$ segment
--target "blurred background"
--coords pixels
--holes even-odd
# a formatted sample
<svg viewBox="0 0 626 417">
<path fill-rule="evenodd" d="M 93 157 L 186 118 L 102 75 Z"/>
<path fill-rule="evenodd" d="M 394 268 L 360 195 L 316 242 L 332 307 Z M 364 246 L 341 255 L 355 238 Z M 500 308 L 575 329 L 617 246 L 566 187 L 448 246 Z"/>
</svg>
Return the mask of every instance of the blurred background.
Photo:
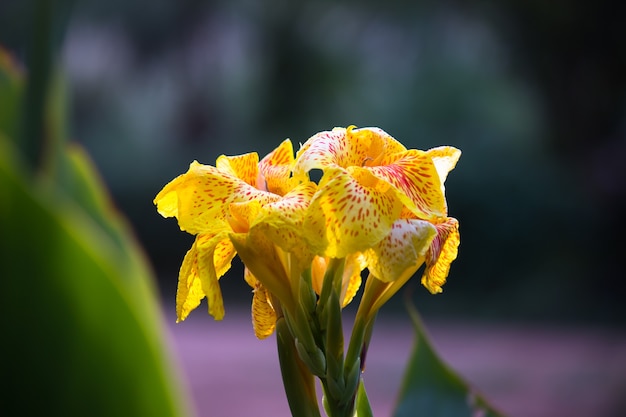
<svg viewBox="0 0 626 417">
<path fill-rule="evenodd" d="M 621 264 L 624 248 L 626 183 L 626 6 L 618 2 L 562 1 L 342 1 L 153 1 L 88 0 L 63 5 L 58 58 L 69 89 L 72 140 L 83 144 L 94 159 L 119 208 L 130 220 L 156 271 L 165 310 L 173 310 L 178 266 L 194 238 L 180 232 L 174 220 L 163 220 L 157 213 L 151 201 L 164 184 L 186 170 L 192 160 L 211 165 L 219 155 L 257 151 L 262 157 L 287 137 L 300 144 L 314 133 L 337 126 L 379 126 L 408 147 L 421 149 L 450 144 L 464 151 L 461 160 L 446 182 L 450 215 L 461 220 L 461 247 L 442 295 L 432 296 L 414 279 L 407 293 L 426 318 L 453 323 L 478 322 L 508 328 L 594 329 L 612 341 L 622 335 L 626 318 L 624 274 Z M 0 4 L 0 43 L 22 62 L 27 54 L 32 2 L 4 0 Z M 236 260 L 232 271 L 222 281 L 227 312 L 249 309 L 250 291 L 241 277 L 241 266 Z M 401 294 L 385 311 L 386 318 L 405 314 Z M 622 392 L 626 385 L 625 378 L 618 380 Z"/>
</svg>

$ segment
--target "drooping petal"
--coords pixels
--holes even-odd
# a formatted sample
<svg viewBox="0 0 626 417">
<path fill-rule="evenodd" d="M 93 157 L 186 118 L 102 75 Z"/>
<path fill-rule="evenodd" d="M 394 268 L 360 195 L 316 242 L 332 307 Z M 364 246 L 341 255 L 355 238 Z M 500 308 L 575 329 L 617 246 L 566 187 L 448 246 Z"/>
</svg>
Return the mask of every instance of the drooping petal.
<svg viewBox="0 0 626 417">
<path fill-rule="evenodd" d="M 198 307 L 201 301 L 205 296 L 198 273 L 197 256 L 197 249 L 195 241 L 191 248 L 186 254 L 180 270 L 176 298 L 176 306 L 177 322 L 184 321 L 191 311 Z"/>
<path fill-rule="evenodd" d="M 217 280 L 230 269 L 231 262 L 235 255 L 234 249 L 227 237 L 227 228 L 212 234 L 205 234 L 197 236 L 191 248 L 186 255 L 180 270 L 176 299 L 177 321 L 184 321 L 188 314 L 198 306 L 203 298 L 207 296 L 209 307 L 209 313 L 217 320 L 222 320 L 224 313 L 223 303 L 219 286 Z"/>
<path fill-rule="evenodd" d="M 195 160 L 190 166 L 188 172 L 179 176 L 166 185 L 156 197 L 154 201 L 160 214 L 166 217 L 176 217 L 181 230 L 194 234 L 211 232 L 217 223 L 226 221 L 230 203 L 244 201 L 257 200 L 263 203 L 276 200 L 277 196 L 267 192 L 259 190 L 240 179 L 230 174 L 222 172 L 214 167 L 200 164 Z"/>
<path fill-rule="evenodd" d="M 445 222 L 436 224 L 437 235 L 433 240 L 426 254 L 426 269 L 422 277 L 421 283 L 433 294 L 442 292 L 442 286 L 446 281 L 449 271 L 451 262 L 456 259 L 460 242 L 460 238 L 458 228 L 458 221 L 453 218 L 447 218 Z"/>
<path fill-rule="evenodd" d="M 367 178 L 353 178 L 346 170 L 336 169 L 333 173 L 333 179 L 318 190 L 311 201 L 304 223 L 303 233 L 316 254 L 336 258 L 342 258 L 351 253 L 363 251 L 377 243 L 388 233 L 393 223 L 398 217 L 402 208 L 402 204 L 391 187 L 375 183 L 367 184 Z"/>
<path fill-rule="evenodd" d="M 430 222 L 412 219 L 400 219 L 395 222 L 389 234 L 371 249 L 365 252 L 368 268 L 372 274 L 382 281 L 391 282 L 405 275 L 412 268 L 411 276 L 418 269 L 426 252 L 437 233 L 435 228 Z"/>
<path fill-rule="evenodd" d="M 268 191 L 282 196 L 289 192 L 296 186 L 297 182 L 295 178 L 291 177 L 291 173 L 294 162 L 293 146 L 289 138 L 281 143 L 278 147 L 262 159 L 259 163 L 260 179 L 264 180 L 264 184 L 259 184 L 258 188 L 263 189 L 262 186 Z"/>
<path fill-rule="evenodd" d="M 255 335 L 258 339 L 264 339 L 271 335 L 274 331 L 276 323 L 276 313 L 271 303 L 271 295 L 254 276 L 246 267 L 243 274 L 246 281 L 253 289 L 253 296 L 251 312 L 253 327 Z"/>
<path fill-rule="evenodd" d="M 367 266 L 367 261 L 364 255 L 360 253 L 355 253 L 347 256 L 345 261 L 342 288 L 342 307 L 347 306 L 353 299 L 361 285 L 362 281 L 361 273 Z"/>
<path fill-rule="evenodd" d="M 241 154 L 243 155 L 231 156 L 222 155 L 216 159 L 216 168 L 220 171 L 242 180 L 252 186 L 256 186 L 256 183 L 259 172 L 258 163 L 259 165 L 259 158 L 256 152 Z"/>
<path fill-rule="evenodd" d="M 207 296 L 209 314 L 213 316 L 216 320 L 221 320 L 224 316 L 224 309 L 222 295 L 218 280 L 230 267 L 230 263 L 236 252 L 228 238 L 228 230 L 223 230 L 213 235 L 205 234 L 197 236 L 195 244 L 198 252 L 197 261 L 198 273 L 203 291 Z M 218 269 L 222 274 L 218 276 Z"/>
<path fill-rule="evenodd" d="M 391 184 L 397 191 L 397 196 L 415 216 L 423 219 L 432 220 L 445 216 L 446 212 L 446 203 L 437 169 L 432 159 L 426 152 L 418 150 L 409 150 L 399 154 L 386 156 L 382 161 L 382 165 L 366 167 L 354 167 L 352 171 L 363 170 L 368 170 L 376 177 Z"/>
<path fill-rule="evenodd" d="M 275 330 L 277 315 L 270 302 L 270 294 L 262 285 L 260 288 L 254 291 L 252 305 L 252 319 L 255 336 L 259 339 L 264 339 L 270 336 Z"/>
</svg>

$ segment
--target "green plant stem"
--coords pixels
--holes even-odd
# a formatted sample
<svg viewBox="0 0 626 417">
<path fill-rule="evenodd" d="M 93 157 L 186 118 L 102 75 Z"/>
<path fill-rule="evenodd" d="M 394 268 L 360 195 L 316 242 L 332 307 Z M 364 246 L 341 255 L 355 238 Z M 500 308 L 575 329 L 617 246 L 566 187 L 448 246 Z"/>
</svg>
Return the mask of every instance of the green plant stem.
<svg viewBox="0 0 626 417">
<path fill-rule="evenodd" d="M 276 336 L 282 379 L 290 409 L 293 416 L 312 417 L 320 417 L 320 415 L 315 388 L 315 383 L 313 375 L 299 357 L 295 345 L 295 341 L 288 327 L 284 317 L 280 317 L 277 321 L 276 326 Z"/>
</svg>

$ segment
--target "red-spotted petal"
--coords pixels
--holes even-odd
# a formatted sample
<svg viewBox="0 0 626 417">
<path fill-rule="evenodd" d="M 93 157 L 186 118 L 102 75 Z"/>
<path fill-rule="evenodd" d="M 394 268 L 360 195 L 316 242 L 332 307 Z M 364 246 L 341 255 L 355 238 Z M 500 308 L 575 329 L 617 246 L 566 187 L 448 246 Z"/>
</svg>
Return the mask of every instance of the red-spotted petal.
<svg viewBox="0 0 626 417">
<path fill-rule="evenodd" d="M 241 154 L 243 155 L 231 156 L 222 155 L 216 159 L 216 168 L 220 171 L 242 180 L 252 186 L 256 186 L 257 179 L 259 172 L 258 163 L 259 165 L 259 158 L 256 152 Z"/>
<path fill-rule="evenodd" d="M 294 162 L 293 146 L 289 138 L 280 144 L 277 148 L 261 160 L 259 164 L 259 170 L 261 175 L 259 182 L 264 181 L 256 187 L 262 189 L 264 186 L 266 190 L 279 195 L 284 195 L 293 189 L 297 183 L 295 178 L 290 177 Z"/>
<path fill-rule="evenodd" d="M 244 269 L 244 276 L 246 281 L 253 289 L 253 296 L 251 312 L 253 327 L 255 335 L 258 339 L 264 339 L 271 335 L 274 331 L 276 323 L 276 313 L 271 302 L 271 295 L 266 289 L 247 268 Z"/>
<path fill-rule="evenodd" d="M 225 227 L 213 234 L 202 234 L 197 236 L 192 247 L 187 253 L 181 267 L 177 292 L 177 313 L 178 321 L 184 320 L 190 312 L 198 306 L 203 298 L 207 296 L 209 307 L 209 313 L 217 320 L 221 320 L 224 315 L 224 310 L 220 287 L 217 280 L 230 269 L 231 262 L 235 255 L 235 250 L 227 236 L 228 231 Z"/>
<path fill-rule="evenodd" d="M 435 227 L 430 223 L 426 221 L 410 219 L 400 219 L 395 222 L 389 234 L 371 249 L 365 252 L 368 268 L 373 275 L 385 282 L 391 282 L 405 275 L 407 271 L 412 269 L 411 276 L 422 263 L 425 254 L 437 233 Z"/>
<path fill-rule="evenodd" d="M 356 129 L 352 126 L 348 128 L 335 128 L 331 131 L 320 132 L 310 138 L 301 148 L 296 157 L 296 163 L 294 169 L 294 176 L 301 177 L 312 169 L 321 169 L 356 166 L 362 166 L 375 163 L 388 153 L 396 153 L 407 149 L 405 147 L 381 129 L 377 128 L 366 128 Z"/>
<path fill-rule="evenodd" d="M 287 252 L 291 252 L 299 262 L 301 267 L 305 267 L 312 261 L 313 255 L 306 242 L 302 237 L 304 218 L 311 199 L 316 191 L 316 184 L 312 182 L 308 182 L 299 185 L 288 193 L 281 199 L 264 206 L 253 227 L 257 229 L 278 246 Z"/>
<path fill-rule="evenodd" d="M 445 196 L 445 181 L 449 172 L 455 167 L 461 155 L 461 151 L 460 150 L 450 146 L 440 146 L 442 147 L 433 148 L 427 151 L 427 155 L 432 159 L 438 174 L 440 181 L 441 194 Z M 447 204 L 445 208 L 447 214 Z"/>
<path fill-rule="evenodd" d="M 166 185 L 156 197 L 154 201 L 160 214 L 166 217 L 177 217 L 180 229 L 193 234 L 211 232 L 215 227 L 216 223 L 224 222 L 228 216 L 230 203 L 245 201 L 258 200 L 261 204 L 277 200 L 278 196 L 255 188 L 244 181 L 232 175 L 221 171 L 214 167 L 200 164 L 195 161 L 190 165 L 188 172 L 179 176 Z"/>
<path fill-rule="evenodd" d="M 451 262 L 456 259 L 460 242 L 458 227 L 458 221 L 453 218 L 447 218 L 445 222 L 436 224 L 437 235 L 433 240 L 426 254 L 426 269 L 422 278 L 422 283 L 432 294 L 442 292 L 442 286 L 446 281 L 449 271 Z"/>
<path fill-rule="evenodd" d="M 397 191 L 397 196 L 416 217 L 433 220 L 446 215 L 446 205 L 445 198 L 442 192 L 440 179 L 433 160 L 426 152 L 417 150 L 410 150 L 384 158 L 382 165 L 353 169 L 358 170 L 367 169 L 376 177 L 391 184 Z"/>
<path fill-rule="evenodd" d="M 390 186 L 382 187 L 374 183 L 368 186 L 367 179 L 361 178 L 357 180 L 343 170 L 338 169 L 333 172 L 333 179 L 317 191 L 311 202 L 304 222 L 303 233 L 316 254 L 337 258 L 342 258 L 351 253 L 363 251 L 379 242 L 389 231 L 393 222 L 398 218 L 403 204 L 398 200 Z"/>
</svg>

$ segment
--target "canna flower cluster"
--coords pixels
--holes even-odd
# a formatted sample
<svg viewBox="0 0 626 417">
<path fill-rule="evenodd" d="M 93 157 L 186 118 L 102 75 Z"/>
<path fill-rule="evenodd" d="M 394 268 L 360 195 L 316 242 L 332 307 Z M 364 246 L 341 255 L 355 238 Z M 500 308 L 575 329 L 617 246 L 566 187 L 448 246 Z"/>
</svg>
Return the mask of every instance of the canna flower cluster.
<svg viewBox="0 0 626 417">
<path fill-rule="evenodd" d="M 261 339 L 270 336 L 283 318 L 298 355 L 313 375 L 320 377 L 327 397 L 337 399 L 330 415 L 350 414 L 375 313 L 424 264 L 421 283 L 432 293 L 441 292 L 459 244 L 458 221 L 448 215 L 444 183 L 448 174 L 455 166 L 462 152 L 448 145 L 424 151 L 408 149 L 380 128 L 357 128 L 353 126 L 317 133 L 305 142 L 294 157 L 293 144 L 287 139 L 260 161 L 256 153 L 219 157 L 213 167 L 193 161 L 188 171 L 171 181 L 159 192 L 154 201 L 160 215 L 177 218 L 180 229 L 194 235 L 195 241 L 185 257 L 180 270 L 176 300 L 177 317 L 180 322 L 207 297 L 209 313 L 218 321 L 224 317 L 224 306 L 218 280 L 228 271 L 235 256 L 239 255 L 245 265 L 244 278 L 253 289 L 252 320 L 256 336 Z M 340 309 L 351 302 L 361 286 L 363 270 L 369 271 L 347 353 L 343 356 L 343 339 L 332 331 L 341 333 Z M 321 178 L 316 182 L 309 178 L 312 170 L 321 171 Z"/>
</svg>

